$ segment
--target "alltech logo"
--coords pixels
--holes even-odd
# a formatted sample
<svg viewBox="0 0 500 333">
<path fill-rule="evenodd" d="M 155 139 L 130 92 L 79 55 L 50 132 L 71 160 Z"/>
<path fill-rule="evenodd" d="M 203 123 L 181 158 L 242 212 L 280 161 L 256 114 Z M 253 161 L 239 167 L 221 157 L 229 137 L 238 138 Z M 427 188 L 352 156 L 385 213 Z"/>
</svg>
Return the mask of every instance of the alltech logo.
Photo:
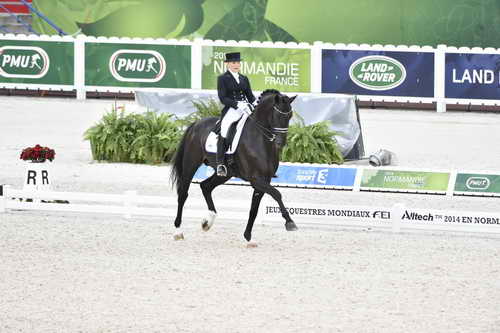
<svg viewBox="0 0 500 333">
<path fill-rule="evenodd" d="M 31 78 L 36 79 L 41 78 L 47 74 L 50 66 L 50 60 L 48 55 L 41 47 L 19 46 L 4 46 L 0 48 L 0 76 L 8 78 Z"/>
<path fill-rule="evenodd" d="M 392 89 L 403 83 L 406 78 L 406 69 L 400 62 L 392 58 L 385 56 L 380 56 L 376 55 L 363 57 L 354 62 L 350 67 L 349 72 L 352 81 L 357 85 L 363 88 L 371 90 L 380 91 Z"/>
<path fill-rule="evenodd" d="M 115 52 L 110 58 L 109 65 L 109 69 L 114 78 L 119 81 L 128 82 L 158 82 L 163 78 L 166 72 L 166 63 L 164 57 L 156 51 L 148 50 L 131 50 L 123 49 Z"/>
</svg>

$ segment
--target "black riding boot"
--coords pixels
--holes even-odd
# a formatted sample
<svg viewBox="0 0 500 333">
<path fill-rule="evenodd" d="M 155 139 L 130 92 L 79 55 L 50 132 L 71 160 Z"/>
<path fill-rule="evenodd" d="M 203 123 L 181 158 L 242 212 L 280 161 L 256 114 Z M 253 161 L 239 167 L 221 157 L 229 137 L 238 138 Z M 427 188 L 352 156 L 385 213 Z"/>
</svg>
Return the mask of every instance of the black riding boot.
<svg viewBox="0 0 500 333">
<path fill-rule="evenodd" d="M 225 139 L 220 135 L 219 134 L 217 143 L 216 164 L 217 164 L 216 168 L 216 172 L 218 176 L 225 177 L 227 176 L 227 169 L 225 165 L 224 164 L 226 145 L 225 144 Z"/>
</svg>

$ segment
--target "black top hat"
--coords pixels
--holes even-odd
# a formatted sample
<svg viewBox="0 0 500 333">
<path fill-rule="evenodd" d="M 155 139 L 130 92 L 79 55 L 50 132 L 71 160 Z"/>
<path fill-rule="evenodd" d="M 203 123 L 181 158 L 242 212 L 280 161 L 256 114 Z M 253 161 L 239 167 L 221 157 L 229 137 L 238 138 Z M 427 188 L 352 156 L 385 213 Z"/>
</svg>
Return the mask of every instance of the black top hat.
<svg viewBox="0 0 500 333">
<path fill-rule="evenodd" d="M 235 52 L 233 53 L 226 53 L 225 56 L 225 62 L 237 62 L 241 61 L 240 57 L 240 53 L 239 52 Z"/>
</svg>

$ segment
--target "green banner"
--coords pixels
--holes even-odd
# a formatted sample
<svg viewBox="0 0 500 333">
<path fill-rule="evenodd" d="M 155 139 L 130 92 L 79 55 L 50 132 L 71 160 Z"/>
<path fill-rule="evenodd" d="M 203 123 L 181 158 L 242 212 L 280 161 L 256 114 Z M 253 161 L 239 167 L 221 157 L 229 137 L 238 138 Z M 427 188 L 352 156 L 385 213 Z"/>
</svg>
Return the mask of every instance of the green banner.
<svg viewBox="0 0 500 333">
<path fill-rule="evenodd" d="M 103 43 L 85 43 L 85 85 L 90 86 L 137 87 L 180 88 L 191 88 L 191 46 L 177 45 L 133 44 Z"/>
<path fill-rule="evenodd" d="M 365 169 L 362 176 L 361 187 L 364 188 L 375 188 L 386 189 L 405 190 L 428 191 L 447 191 L 450 174 L 445 173 L 414 171 L 377 170 Z"/>
<path fill-rule="evenodd" d="M 70 42 L 32 41 L 12 40 L 0 40 L 0 83 L 7 83 L 37 84 L 52 85 L 74 85 L 74 44 Z"/>
<path fill-rule="evenodd" d="M 310 81 L 310 49 L 265 48 L 205 46 L 202 50 L 203 67 L 202 70 L 202 89 L 217 89 L 217 76 L 223 73 L 227 70 L 224 62 L 224 54 L 228 52 L 241 52 L 241 73 L 248 76 L 253 90 L 262 91 L 266 89 L 277 89 L 283 92 L 311 92 Z"/>
<path fill-rule="evenodd" d="M 500 175 L 481 174 L 458 173 L 456 178 L 454 190 L 458 192 L 473 192 L 496 193 L 500 193 Z"/>
</svg>

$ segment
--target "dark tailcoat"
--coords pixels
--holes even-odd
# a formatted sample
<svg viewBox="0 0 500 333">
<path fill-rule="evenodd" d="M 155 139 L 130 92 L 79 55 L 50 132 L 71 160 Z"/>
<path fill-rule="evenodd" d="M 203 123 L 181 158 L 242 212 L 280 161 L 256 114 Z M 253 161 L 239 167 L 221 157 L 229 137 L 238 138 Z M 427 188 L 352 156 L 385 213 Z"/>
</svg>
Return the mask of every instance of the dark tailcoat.
<svg viewBox="0 0 500 333">
<path fill-rule="evenodd" d="M 221 118 L 226 114 L 227 110 L 231 107 L 237 110 L 237 101 L 247 101 L 252 104 L 255 100 L 255 97 L 251 89 L 250 83 L 247 77 L 241 74 L 239 74 L 240 83 L 238 84 L 236 80 L 229 71 L 227 71 L 219 76 L 218 77 L 217 86 L 219 99 L 224 106 L 222 111 Z"/>
</svg>

